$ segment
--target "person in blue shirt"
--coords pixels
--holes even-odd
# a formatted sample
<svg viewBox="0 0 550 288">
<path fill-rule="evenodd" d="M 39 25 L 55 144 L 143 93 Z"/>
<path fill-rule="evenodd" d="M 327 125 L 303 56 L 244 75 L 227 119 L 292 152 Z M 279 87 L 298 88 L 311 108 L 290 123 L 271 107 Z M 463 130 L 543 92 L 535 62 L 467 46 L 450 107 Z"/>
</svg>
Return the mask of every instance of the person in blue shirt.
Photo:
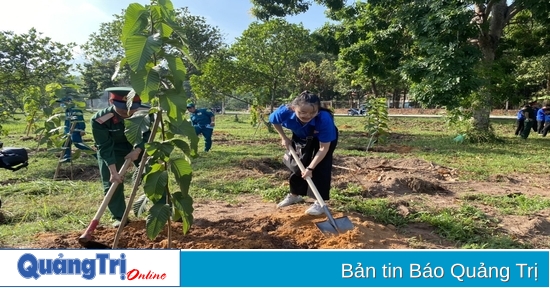
<svg viewBox="0 0 550 288">
<path fill-rule="evenodd" d="M 62 104 L 60 106 L 65 108 L 65 113 L 64 132 L 69 138 L 66 145 L 63 147 L 64 153 L 63 158 L 59 161 L 63 163 L 71 161 L 71 148 L 73 144 L 77 148 L 81 150 L 87 150 L 92 151 L 94 150 L 83 142 L 82 138 L 85 134 L 86 125 L 84 119 L 82 110 L 76 107 L 71 97 L 66 97 L 55 101 Z M 92 155 L 96 158 L 96 153 Z M 71 127 L 73 129 L 71 132 Z"/>
<path fill-rule="evenodd" d="M 545 112 L 548 108 L 545 106 L 541 107 L 543 108 L 537 110 L 536 116 L 537 126 L 537 132 L 538 134 L 542 134 L 542 131 L 545 125 Z"/>
<path fill-rule="evenodd" d="M 519 110 L 518 109 L 517 116 L 516 125 L 515 136 L 519 136 L 522 131 L 524 127 L 525 117 L 524 113 L 524 109 L 523 108 Z"/>
<path fill-rule="evenodd" d="M 304 91 L 288 105 L 283 105 L 269 115 L 269 120 L 273 125 L 280 137 L 282 146 L 288 150 L 290 146 L 305 145 L 310 136 L 311 150 L 302 153 L 311 153 L 312 158 L 303 159 L 302 162 L 306 168 L 305 172 L 292 172 L 289 179 L 290 193 L 276 206 L 283 207 L 303 201 L 302 196 L 316 197 L 309 188 L 305 178 L 311 178 L 323 200 L 330 200 L 330 195 L 333 154 L 338 142 L 338 130 L 335 125 L 332 112 L 322 107 L 318 96 L 308 91 Z M 309 215 L 322 215 L 323 209 L 316 200 L 305 212 Z M 293 134 L 290 139 L 284 132 L 283 127 L 290 130 Z"/>
<path fill-rule="evenodd" d="M 209 152 L 212 146 L 212 137 L 213 131 L 215 124 L 215 114 L 205 108 L 196 109 L 194 102 L 187 104 L 187 109 L 191 116 L 190 119 L 195 129 L 196 134 L 199 136 L 202 134 L 205 140 L 205 147 L 204 151 Z"/>
</svg>

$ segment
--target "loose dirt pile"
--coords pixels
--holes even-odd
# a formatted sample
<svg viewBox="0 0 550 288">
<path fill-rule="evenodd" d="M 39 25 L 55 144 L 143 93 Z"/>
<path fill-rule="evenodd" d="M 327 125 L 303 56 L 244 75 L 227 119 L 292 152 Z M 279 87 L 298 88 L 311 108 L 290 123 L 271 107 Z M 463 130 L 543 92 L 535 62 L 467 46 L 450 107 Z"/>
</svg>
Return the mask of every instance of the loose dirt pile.
<svg viewBox="0 0 550 288">
<path fill-rule="evenodd" d="M 243 203 L 240 215 L 229 215 L 224 219 L 222 206 L 217 203 L 207 203 L 199 206 L 199 210 L 214 208 L 219 210 L 210 212 L 218 214 L 213 217 L 197 217 L 191 231 L 186 235 L 182 234 L 181 223 L 172 223 L 172 248 L 185 249 L 387 249 L 408 248 L 406 239 L 397 234 L 394 227 L 389 227 L 371 222 L 357 215 L 348 215 L 356 229 L 339 235 L 324 236 L 314 223 L 327 220 L 325 216 L 309 216 L 304 214 L 305 204 L 278 210 L 271 207 L 262 209 L 270 209 L 274 213 L 267 213 L 263 216 L 259 216 Z M 125 227 L 118 248 L 167 248 L 167 228 L 153 241 L 147 239 L 144 220 L 133 221 Z M 76 231 L 65 235 L 43 234 L 38 235 L 37 243 L 41 243 L 39 248 L 82 248 L 77 241 L 83 231 Z M 101 226 L 94 232 L 94 240 L 108 245 L 112 244 L 117 230 L 108 226 Z M 342 217 L 342 213 L 334 213 L 333 217 Z M 275 205 L 272 203 L 263 203 L 263 205 Z M 260 203 L 256 202 L 253 206 Z"/>
</svg>

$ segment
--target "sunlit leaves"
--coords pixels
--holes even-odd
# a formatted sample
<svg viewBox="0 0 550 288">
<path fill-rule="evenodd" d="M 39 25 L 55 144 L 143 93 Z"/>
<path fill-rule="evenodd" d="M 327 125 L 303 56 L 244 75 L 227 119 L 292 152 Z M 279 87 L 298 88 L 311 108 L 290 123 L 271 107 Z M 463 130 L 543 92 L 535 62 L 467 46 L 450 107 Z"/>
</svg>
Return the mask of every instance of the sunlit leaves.
<svg viewBox="0 0 550 288">
<path fill-rule="evenodd" d="M 131 3 L 126 10 L 124 24 L 122 30 L 122 42 L 125 43 L 128 36 L 142 33 L 147 26 L 149 13 L 145 7 L 138 3 Z"/>
<path fill-rule="evenodd" d="M 152 35 L 146 36 L 138 35 L 128 36 L 124 44 L 126 52 L 126 58 L 128 63 L 133 71 L 136 71 L 144 69 L 146 64 L 151 58 L 153 54 L 159 52 L 162 44 L 159 33 Z"/>
<path fill-rule="evenodd" d="M 158 92 L 161 79 L 157 69 L 156 69 L 149 64 L 142 69 L 130 73 L 130 78 L 132 82 L 133 86 L 132 86 L 143 102 L 149 102 L 151 98 L 155 96 Z"/>
</svg>

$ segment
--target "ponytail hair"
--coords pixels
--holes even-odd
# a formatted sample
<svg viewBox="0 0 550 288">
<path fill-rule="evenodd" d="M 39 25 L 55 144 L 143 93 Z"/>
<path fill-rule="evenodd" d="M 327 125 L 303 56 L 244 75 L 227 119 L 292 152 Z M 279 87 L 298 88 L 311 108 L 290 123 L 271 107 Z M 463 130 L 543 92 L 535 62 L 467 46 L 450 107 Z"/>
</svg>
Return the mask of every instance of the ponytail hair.
<svg viewBox="0 0 550 288">
<path fill-rule="evenodd" d="M 322 107 L 320 99 L 317 95 L 307 90 L 306 90 L 302 92 L 291 102 L 291 106 L 302 106 L 306 104 L 312 105 L 317 107 L 319 111 L 324 111 L 328 112 L 331 116 L 333 118 L 334 118 L 334 114 L 332 110 L 328 109 L 329 108 Z"/>
</svg>

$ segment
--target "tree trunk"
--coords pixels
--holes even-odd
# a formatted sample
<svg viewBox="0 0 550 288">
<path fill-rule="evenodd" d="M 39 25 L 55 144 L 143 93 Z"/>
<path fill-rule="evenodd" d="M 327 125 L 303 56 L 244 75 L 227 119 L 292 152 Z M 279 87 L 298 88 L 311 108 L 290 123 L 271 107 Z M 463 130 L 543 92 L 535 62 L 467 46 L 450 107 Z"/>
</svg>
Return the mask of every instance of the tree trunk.
<svg viewBox="0 0 550 288">
<path fill-rule="evenodd" d="M 400 90 L 397 88 L 395 88 L 393 92 L 392 103 L 393 101 L 393 108 L 400 108 Z"/>
<path fill-rule="evenodd" d="M 478 93 L 477 101 L 472 105 L 473 119 L 473 123 L 474 129 L 478 132 L 485 133 L 490 131 L 490 113 L 492 109 L 492 95 L 489 88 L 493 85 L 486 75 L 491 72 L 499 42 L 502 36 L 503 30 L 507 23 L 507 17 L 508 9 L 507 0 L 500 0 L 491 6 L 491 17 L 484 18 L 489 20 L 488 31 L 485 30 L 480 33 L 478 44 L 483 55 L 482 66 L 483 71 L 482 76 L 485 84 Z M 479 12 L 484 11 L 483 7 L 476 5 L 475 10 Z M 478 23 L 483 27 L 483 23 Z"/>
<path fill-rule="evenodd" d="M 379 98 L 378 97 L 379 92 L 377 87 L 376 80 L 372 79 L 371 80 L 371 88 L 373 95 L 374 93 L 375 98 Z"/>
</svg>

